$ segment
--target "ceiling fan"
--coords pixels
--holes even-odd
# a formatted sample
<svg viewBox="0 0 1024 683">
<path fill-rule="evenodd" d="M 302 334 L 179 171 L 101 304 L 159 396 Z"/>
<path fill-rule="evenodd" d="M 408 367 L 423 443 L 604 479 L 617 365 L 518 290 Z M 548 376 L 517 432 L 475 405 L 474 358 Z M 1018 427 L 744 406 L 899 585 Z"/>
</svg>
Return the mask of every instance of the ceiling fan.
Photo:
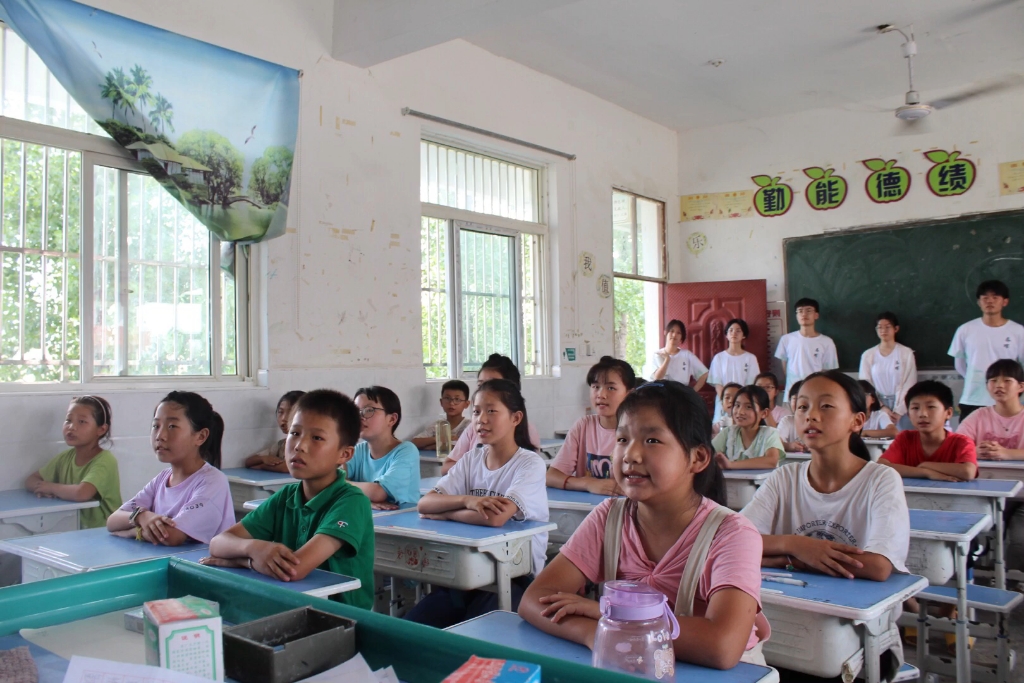
<svg viewBox="0 0 1024 683">
<path fill-rule="evenodd" d="M 930 115 L 933 111 L 940 110 L 968 100 L 1016 86 L 1024 83 L 1024 77 L 1017 75 L 990 82 L 955 93 L 928 103 L 922 103 L 919 95 L 914 86 L 913 58 L 918 54 L 913 32 L 913 26 L 909 27 L 910 35 L 892 24 L 884 24 L 877 27 L 878 33 L 899 32 L 906 41 L 902 44 L 903 55 L 907 59 L 909 88 L 905 96 L 905 104 L 895 109 L 895 116 L 906 123 L 911 124 Z"/>
</svg>

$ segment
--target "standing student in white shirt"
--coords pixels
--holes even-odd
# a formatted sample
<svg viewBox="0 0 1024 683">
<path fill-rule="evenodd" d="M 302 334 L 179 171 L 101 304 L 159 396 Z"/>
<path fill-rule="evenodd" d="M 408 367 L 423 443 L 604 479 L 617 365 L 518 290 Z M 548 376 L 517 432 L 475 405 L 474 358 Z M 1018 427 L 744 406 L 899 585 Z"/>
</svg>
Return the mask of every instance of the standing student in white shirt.
<svg viewBox="0 0 1024 683">
<path fill-rule="evenodd" d="M 670 379 L 689 386 L 691 379 L 697 379 L 693 389 L 700 392 L 707 379 L 708 369 L 694 353 L 682 347 L 687 335 L 685 326 L 679 319 L 671 319 L 665 327 L 665 346 L 653 353 L 644 373 L 652 380 Z"/>
<path fill-rule="evenodd" d="M 728 342 L 728 348 L 714 356 L 710 365 L 707 382 L 715 387 L 716 393 L 715 411 L 713 421 L 718 421 L 722 416 L 722 398 L 724 386 L 733 382 L 743 387 L 753 385 L 760 370 L 758 361 L 755 355 L 744 349 L 744 341 L 749 335 L 749 326 L 744 320 L 736 318 L 729 321 L 725 329 L 725 336 Z"/>
<path fill-rule="evenodd" d="M 864 352 L 861 357 L 859 372 L 859 379 L 869 381 L 876 389 L 881 408 L 893 423 L 898 422 L 899 418 L 907 413 L 905 398 L 907 390 L 917 383 L 917 369 L 914 351 L 895 341 L 900 328 L 897 316 L 893 313 L 887 311 L 878 315 L 875 328 L 880 343 Z"/>
<path fill-rule="evenodd" d="M 965 420 L 973 411 L 980 407 L 994 405 L 995 401 L 987 393 L 985 374 L 990 365 L 999 359 L 1013 359 L 1024 363 L 1024 326 L 1003 317 L 1002 311 L 1009 303 L 1010 291 L 1005 283 L 997 280 L 981 282 L 976 291 L 976 297 L 983 316 L 963 324 L 957 329 L 947 354 L 954 358 L 955 368 L 964 378 L 964 386 L 959 405 L 961 421 Z"/>
<path fill-rule="evenodd" d="M 785 335 L 780 339 L 775 356 L 782 361 L 787 381 L 782 395 L 788 396 L 790 389 L 795 382 L 803 379 L 815 372 L 839 368 L 837 349 L 832 339 L 816 330 L 816 322 L 820 317 L 818 301 L 808 298 L 801 298 L 796 302 L 794 309 L 800 329 Z"/>
</svg>

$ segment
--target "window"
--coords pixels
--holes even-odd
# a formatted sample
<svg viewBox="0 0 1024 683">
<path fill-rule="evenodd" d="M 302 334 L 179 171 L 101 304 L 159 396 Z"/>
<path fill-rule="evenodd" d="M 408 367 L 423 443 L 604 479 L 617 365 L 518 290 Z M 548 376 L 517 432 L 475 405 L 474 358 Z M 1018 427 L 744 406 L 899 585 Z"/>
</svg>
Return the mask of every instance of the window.
<svg viewBox="0 0 1024 683">
<path fill-rule="evenodd" d="M 612 204 L 612 226 L 614 282 L 614 350 L 616 357 L 626 359 L 638 374 L 642 373 L 650 350 L 657 348 L 660 342 L 659 298 L 661 287 L 665 280 L 664 203 L 621 191 L 613 191 Z"/>
<path fill-rule="evenodd" d="M 429 141 L 421 141 L 421 200 L 424 209 L 421 224 L 421 294 L 423 357 L 427 378 L 448 378 L 476 372 L 490 354 L 500 353 L 513 359 L 526 376 L 546 373 L 543 337 L 544 317 L 541 296 L 546 226 L 539 222 L 539 170 Z"/>
<path fill-rule="evenodd" d="M 157 376 L 224 377 L 246 375 L 245 343 L 247 287 L 247 261 L 242 249 L 222 244 L 111 140 L 85 133 L 98 130 L 15 34 L 5 27 L 0 30 L 0 53 L 4 119 L 0 119 L 0 382 L 82 382 L 112 376 L 150 377 Z"/>
</svg>

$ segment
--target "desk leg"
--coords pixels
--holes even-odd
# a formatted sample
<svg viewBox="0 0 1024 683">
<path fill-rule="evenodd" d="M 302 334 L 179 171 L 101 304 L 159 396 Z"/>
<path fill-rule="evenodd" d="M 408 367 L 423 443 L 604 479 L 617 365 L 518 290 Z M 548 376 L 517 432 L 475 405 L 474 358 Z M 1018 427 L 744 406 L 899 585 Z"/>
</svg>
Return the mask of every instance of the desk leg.
<svg viewBox="0 0 1024 683">
<path fill-rule="evenodd" d="M 957 683 L 970 683 L 971 679 L 969 639 L 969 632 L 967 624 L 967 553 L 970 545 L 966 543 L 957 543 L 955 549 L 957 589 L 957 614 L 955 623 L 956 639 L 956 661 Z"/>
<path fill-rule="evenodd" d="M 929 653 L 928 648 L 929 630 L 928 603 L 923 600 L 918 600 L 918 620 L 917 643 L 916 647 L 917 651 L 917 663 L 920 673 L 920 681 L 927 681 L 928 671 L 927 665 Z"/>
<path fill-rule="evenodd" d="M 499 603 L 499 610 L 508 611 L 512 611 L 512 595 L 511 588 L 510 567 L 507 562 L 496 560 L 496 574 Z"/>
<path fill-rule="evenodd" d="M 879 638 L 889 629 L 891 614 L 887 612 L 867 622 L 862 622 L 864 630 L 864 665 L 863 674 L 865 683 L 881 683 L 881 672 L 880 659 L 881 655 Z"/>
<path fill-rule="evenodd" d="M 995 568 L 996 588 L 1005 590 L 1006 574 L 1004 558 L 1004 534 L 1005 528 L 1004 519 L 1005 499 L 1001 498 L 997 498 L 993 500 L 993 513 L 995 525 L 996 537 L 995 562 Z"/>
</svg>

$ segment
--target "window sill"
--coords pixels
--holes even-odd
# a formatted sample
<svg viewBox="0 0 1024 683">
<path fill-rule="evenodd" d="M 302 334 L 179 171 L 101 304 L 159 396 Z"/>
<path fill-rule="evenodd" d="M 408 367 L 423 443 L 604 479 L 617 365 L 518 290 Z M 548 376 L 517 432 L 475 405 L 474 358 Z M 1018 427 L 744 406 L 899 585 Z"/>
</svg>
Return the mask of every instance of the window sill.
<svg viewBox="0 0 1024 683">
<path fill-rule="evenodd" d="M 18 383 L 0 383 L 0 395 L 28 394 L 33 395 L 49 395 L 114 394 L 143 391 L 169 391 L 176 390 L 201 392 L 267 390 L 267 387 L 260 387 L 255 379 L 218 381 L 202 378 L 195 379 L 174 377 L 162 378 L 158 380 L 125 378 L 118 378 L 87 383 L 69 383 L 65 384 L 47 383 L 26 384 Z"/>
</svg>

